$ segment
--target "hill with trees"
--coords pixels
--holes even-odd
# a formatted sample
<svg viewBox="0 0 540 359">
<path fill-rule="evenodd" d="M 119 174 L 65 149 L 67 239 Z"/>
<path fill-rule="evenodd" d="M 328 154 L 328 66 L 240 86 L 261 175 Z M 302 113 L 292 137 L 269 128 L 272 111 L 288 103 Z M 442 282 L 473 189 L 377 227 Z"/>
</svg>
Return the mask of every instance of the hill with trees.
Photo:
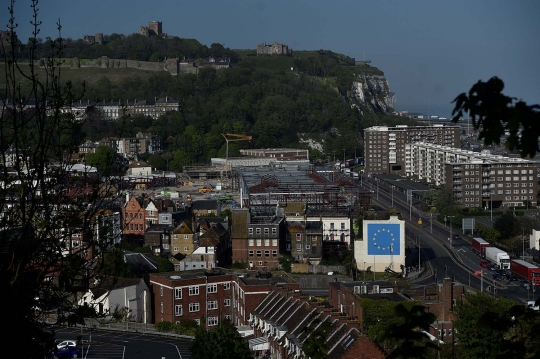
<svg viewBox="0 0 540 359">
<path fill-rule="evenodd" d="M 163 138 L 165 159 L 154 156 L 153 164 L 162 169 L 164 161 L 173 170 L 181 170 L 186 163 L 207 163 L 211 157 L 225 156 L 225 143 L 221 133 L 237 133 L 253 135 L 253 142 L 230 143 L 229 156 L 236 156 L 240 148 L 294 147 L 311 149 L 311 158 L 328 159 L 337 154 L 340 159 L 344 149 L 348 157 L 362 153 L 362 133 L 364 128 L 374 125 L 393 125 L 413 122 L 408 119 L 392 115 L 389 87 L 382 71 L 368 65 L 356 66 L 353 58 L 326 50 L 295 52 L 292 57 L 257 57 L 254 51 L 235 51 L 214 43 L 209 48 L 192 39 L 146 37 L 136 34 L 128 35 L 111 34 L 105 37 L 105 43 L 89 45 L 80 40 L 66 39 L 62 57 L 95 58 L 101 56 L 149 61 L 160 61 L 166 58 L 177 57 L 197 59 L 225 56 L 231 58 L 232 68 L 216 70 L 210 67 L 200 67 L 197 74 L 183 74 L 172 76 L 165 72 L 136 71 L 132 69 L 62 68 L 62 78 L 71 83 L 76 93 L 84 93 L 82 100 L 94 102 L 116 100 L 153 99 L 157 97 L 170 97 L 180 101 L 180 112 L 171 112 L 155 121 L 149 118 L 131 117 L 125 122 L 109 123 L 95 116 L 89 118 L 83 126 L 86 138 L 94 141 L 121 133 L 124 137 L 133 136 L 139 131 L 155 133 Z M 37 43 L 35 57 L 46 56 L 51 38 Z M 32 56 L 25 52 L 28 46 L 22 46 L 21 57 Z M 84 80 L 78 73 L 84 70 Z"/>
</svg>

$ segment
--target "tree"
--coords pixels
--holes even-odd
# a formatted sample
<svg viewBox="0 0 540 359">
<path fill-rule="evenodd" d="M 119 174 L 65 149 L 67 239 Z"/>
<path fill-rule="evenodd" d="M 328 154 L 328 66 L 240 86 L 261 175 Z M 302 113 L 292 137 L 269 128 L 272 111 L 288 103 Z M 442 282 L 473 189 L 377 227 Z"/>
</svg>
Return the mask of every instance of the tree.
<svg viewBox="0 0 540 359">
<path fill-rule="evenodd" d="M 116 151 L 112 148 L 108 146 L 97 146 L 95 153 L 88 153 L 86 156 L 86 163 L 91 166 L 96 167 L 97 171 L 104 177 L 109 177 L 114 174 L 117 174 L 120 169 L 115 157 L 117 156 Z"/>
<path fill-rule="evenodd" d="M 105 182 L 100 181 L 87 172 L 75 174 L 71 173 L 74 144 L 81 141 L 80 123 L 71 115 L 63 114 L 64 106 L 81 98 L 71 82 L 62 82 L 60 68 L 64 41 L 61 36 L 42 45 L 37 37 L 41 23 L 37 18 L 37 0 L 32 1 L 34 36 L 30 40 L 26 50 L 33 61 L 21 67 L 17 53 L 15 35 L 17 24 L 15 17 L 15 1 L 11 0 L 8 7 L 10 15 L 7 37 L 0 40 L 2 62 L 5 72 L 5 87 L 0 90 L 0 128 L 1 166 L 10 170 L 0 171 L 0 249 L 0 305 L 5 308 L 4 319 L 10 323 L 10 330 L 3 333 L 3 341 L 18 348 L 25 348 L 25 356 L 29 358 L 45 358 L 54 346 L 54 333 L 49 323 L 49 313 L 54 312 L 58 318 L 65 317 L 76 308 L 77 293 L 86 289 L 101 269 L 103 257 L 96 255 L 110 249 L 116 238 L 106 235 L 98 240 L 96 219 L 102 208 L 101 191 Z M 38 59 L 38 47 L 48 46 L 46 58 Z M 10 161 L 5 154 L 9 147 L 18 154 Z M 80 234 L 80 246 L 75 247 L 72 239 L 75 234 Z M 94 255 L 94 265 L 89 265 L 86 259 Z"/>
<path fill-rule="evenodd" d="M 161 257 L 156 257 L 156 259 L 158 263 L 158 271 L 161 272 L 169 272 L 174 271 L 174 265 L 168 259 Z"/>
<path fill-rule="evenodd" d="M 320 320 L 314 320 L 315 328 L 307 327 L 303 330 L 306 332 L 307 337 L 302 347 L 302 349 L 307 356 L 308 357 L 314 359 L 324 359 L 328 357 L 328 351 L 329 349 L 326 344 L 327 342 L 327 335 L 333 325 L 329 322 L 325 321 L 322 324 Z"/>
<path fill-rule="evenodd" d="M 425 308 L 420 305 L 415 305 L 409 310 L 404 306 L 400 304 L 395 307 L 395 313 L 396 317 L 400 318 L 401 322 L 392 324 L 387 328 L 382 337 L 383 340 L 390 340 L 397 343 L 395 348 L 387 358 L 391 359 L 396 358 L 425 358 L 429 349 L 438 350 L 438 346 L 429 339 L 422 331 L 429 331 L 430 325 L 437 319 L 433 313 L 425 312 Z"/>
<path fill-rule="evenodd" d="M 539 150 L 538 139 L 540 135 L 540 105 L 528 105 L 523 101 L 501 94 L 504 87 L 504 82 L 495 76 L 486 82 L 479 81 L 466 93 L 462 93 L 454 99 L 455 106 L 453 112 L 453 122 L 459 121 L 463 116 L 464 111 L 469 113 L 475 129 L 480 130 L 479 139 L 483 139 L 486 145 L 499 144 L 502 137 L 508 132 L 506 147 L 511 150 L 518 149 L 522 157 L 534 157 Z"/>
<path fill-rule="evenodd" d="M 518 226 L 516 226 L 516 219 L 512 212 L 507 211 L 496 219 L 493 225 L 493 228 L 498 231 L 502 239 L 508 239 L 518 234 Z"/>
<path fill-rule="evenodd" d="M 495 298 L 483 293 L 476 294 L 466 294 L 464 299 L 457 302 L 455 312 L 457 319 L 455 322 L 456 338 L 460 345 L 456 347 L 460 358 L 489 358 L 498 350 L 499 346 L 510 326 L 505 326 L 498 325 L 503 318 L 506 323 L 511 319 L 510 308 L 515 304 L 511 301 L 503 298 Z M 485 325 L 485 317 L 498 318 L 499 323 L 490 325 Z"/>
<path fill-rule="evenodd" d="M 208 331 L 201 327 L 197 332 L 193 343 L 190 349 L 193 359 L 246 359 L 254 357 L 246 341 L 241 336 L 229 320 L 225 319 L 216 327 Z"/>
</svg>

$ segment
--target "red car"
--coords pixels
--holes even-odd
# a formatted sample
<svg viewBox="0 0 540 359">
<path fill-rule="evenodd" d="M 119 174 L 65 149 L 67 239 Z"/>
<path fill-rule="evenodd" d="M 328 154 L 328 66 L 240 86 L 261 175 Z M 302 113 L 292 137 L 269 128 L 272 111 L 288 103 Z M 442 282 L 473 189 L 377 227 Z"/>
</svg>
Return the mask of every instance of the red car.
<svg viewBox="0 0 540 359">
<path fill-rule="evenodd" d="M 481 261 L 480 262 L 480 266 L 486 268 L 489 266 L 489 262 L 487 260 L 483 260 Z"/>
</svg>

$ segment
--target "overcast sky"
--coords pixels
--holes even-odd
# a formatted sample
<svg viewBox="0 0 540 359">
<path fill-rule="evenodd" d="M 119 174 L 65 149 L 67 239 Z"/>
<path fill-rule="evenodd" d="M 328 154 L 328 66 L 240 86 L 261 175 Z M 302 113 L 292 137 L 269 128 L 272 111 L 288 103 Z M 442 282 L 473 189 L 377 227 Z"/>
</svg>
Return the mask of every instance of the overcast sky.
<svg viewBox="0 0 540 359">
<path fill-rule="evenodd" d="M 75 39 L 101 32 L 107 35 L 115 32 L 127 35 L 139 31 L 139 27 L 155 20 L 163 22 L 163 31 L 171 35 L 188 38 L 194 38 L 207 45 L 217 42 L 234 49 L 255 48 L 257 43 L 278 41 L 289 45 L 295 50 L 327 49 L 360 59 L 369 60 L 386 74 L 392 91 L 396 93 L 396 109 L 449 117 L 453 107 L 450 102 L 460 93 L 466 91 L 478 80 L 487 80 L 494 75 L 500 77 L 506 83 L 505 94 L 522 99 L 530 103 L 540 104 L 540 0 L 454 0 L 450 1 L 422 0 L 323 1 L 319 0 L 269 0 L 265 1 L 243 0 L 216 1 L 146 0 L 117 0 L 84 2 L 71 0 L 41 0 L 39 18 L 43 22 L 40 37 L 57 37 L 55 22 L 60 18 L 63 27 L 61 36 Z M 25 42 L 31 34 L 29 0 L 16 0 L 16 21 L 19 25 L 18 36 Z M 1 27 L 8 23 L 5 0 L 0 13 Z"/>
</svg>

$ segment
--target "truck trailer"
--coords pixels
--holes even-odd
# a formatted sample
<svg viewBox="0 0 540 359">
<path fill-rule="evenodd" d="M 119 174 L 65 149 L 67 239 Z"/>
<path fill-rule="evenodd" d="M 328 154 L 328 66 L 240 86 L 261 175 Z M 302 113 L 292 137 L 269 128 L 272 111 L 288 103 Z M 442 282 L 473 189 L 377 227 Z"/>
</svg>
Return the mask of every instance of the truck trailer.
<svg viewBox="0 0 540 359">
<path fill-rule="evenodd" d="M 486 247 L 485 251 L 485 255 L 486 259 L 495 264 L 500 269 L 510 269 L 510 256 L 504 251 L 498 248 L 494 247 Z"/>
<path fill-rule="evenodd" d="M 489 242 L 488 242 L 481 238 L 477 237 L 476 237 L 472 239 L 472 247 L 475 252 L 482 258 L 486 258 L 486 248 L 490 246 Z"/>
<path fill-rule="evenodd" d="M 535 265 L 520 259 L 513 259 L 510 264 L 510 268 L 511 272 L 517 275 L 526 279 L 533 285 L 540 285 L 540 268 Z"/>
</svg>

